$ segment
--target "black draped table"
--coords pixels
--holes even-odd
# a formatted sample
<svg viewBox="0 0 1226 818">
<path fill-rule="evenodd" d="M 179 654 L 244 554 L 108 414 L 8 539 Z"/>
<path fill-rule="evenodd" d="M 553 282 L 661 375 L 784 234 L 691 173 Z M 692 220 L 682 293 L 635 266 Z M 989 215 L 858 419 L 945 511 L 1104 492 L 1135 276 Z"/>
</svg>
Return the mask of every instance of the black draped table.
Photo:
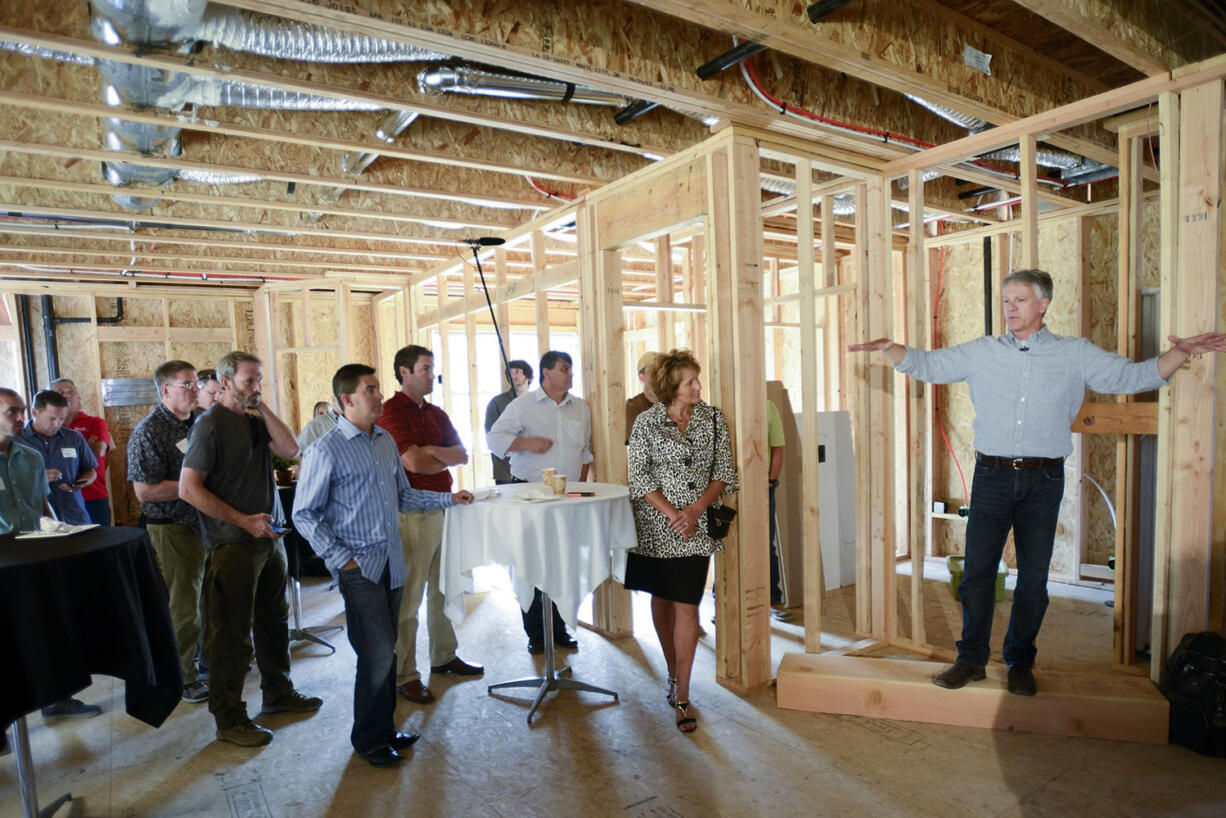
<svg viewBox="0 0 1226 818">
<path fill-rule="evenodd" d="M 22 778 L 23 800 L 34 792 L 23 716 L 75 694 L 91 684 L 91 674 L 105 674 L 125 680 L 126 712 L 156 728 L 162 724 L 180 700 L 183 682 L 169 610 L 167 592 L 146 533 L 139 528 L 103 527 L 64 537 L 21 540 L 10 535 L 0 536 L 0 653 L 13 670 L 0 675 L 0 727 L 16 721 L 19 774 L 27 767 Z"/>
</svg>

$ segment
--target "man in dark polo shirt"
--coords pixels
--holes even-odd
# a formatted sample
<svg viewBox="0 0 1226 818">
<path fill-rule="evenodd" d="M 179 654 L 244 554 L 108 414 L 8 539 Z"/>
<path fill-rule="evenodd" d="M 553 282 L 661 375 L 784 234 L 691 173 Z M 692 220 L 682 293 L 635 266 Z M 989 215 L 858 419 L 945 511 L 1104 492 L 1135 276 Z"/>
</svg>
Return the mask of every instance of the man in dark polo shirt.
<svg viewBox="0 0 1226 818">
<path fill-rule="evenodd" d="M 457 640 L 452 624 L 444 612 L 445 599 L 440 588 L 440 551 L 444 514 L 443 510 L 402 512 L 399 519 L 399 533 L 409 574 L 403 589 L 397 636 L 397 687 L 407 700 L 424 705 L 434 701 L 434 696 L 422 681 L 416 662 L 418 611 L 428 583 L 427 620 L 432 673 L 449 673 L 466 676 L 483 674 L 483 667 L 466 663 L 457 656 Z M 450 493 L 452 482 L 449 467 L 467 464 L 467 453 L 445 411 L 424 400 L 434 386 L 434 359 L 431 350 L 413 344 L 397 351 L 392 365 L 401 389 L 385 402 L 377 423 L 392 435 L 412 488 Z"/>
<path fill-rule="evenodd" d="M 160 395 L 160 403 L 135 426 L 127 445 L 128 476 L 145 518 L 146 527 L 167 587 L 171 614 L 184 681 L 183 700 L 194 703 L 206 701 L 209 694 L 208 682 L 199 677 L 195 656 L 202 625 L 200 603 L 206 552 L 199 533 L 200 522 L 197 509 L 179 498 L 179 479 L 190 431 L 197 414 L 197 374 L 193 365 L 183 360 L 170 360 L 155 369 L 154 380 Z"/>
<path fill-rule="evenodd" d="M 90 415 L 83 411 L 80 395 L 73 381 L 67 378 L 60 378 L 51 382 L 50 389 L 63 396 L 68 401 L 68 409 L 64 425 L 81 433 L 97 460 L 97 479 L 82 488 L 81 495 L 88 515 L 93 522 L 105 526 L 113 524 L 106 480 L 106 456 L 114 447 L 107 423 L 103 418 Z"/>
<path fill-rule="evenodd" d="M 48 499 L 52 508 L 60 520 L 73 525 L 87 525 L 92 522 L 87 512 L 80 490 L 97 478 L 97 462 L 94 454 L 80 433 L 64 426 L 68 412 L 68 401 L 55 391 L 44 390 L 34 396 L 31 421 L 21 432 L 20 441 L 42 454 L 48 481 L 52 489 Z"/>
<path fill-rule="evenodd" d="M 218 361 L 216 371 L 223 391 L 219 402 L 194 422 L 180 475 L 179 496 L 200 511 L 204 544 L 211 554 L 205 580 L 206 618 L 205 654 L 210 664 L 210 711 L 216 720 L 218 740 L 255 747 L 272 741 L 272 731 L 250 720 L 242 696 L 243 682 L 252 652 L 252 635 L 263 695 L 261 714 L 316 711 L 322 704 L 321 698 L 306 696 L 294 689 L 289 674 L 287 583 L 287 560 L 277 526 L 285 524 L 276 500 L 271 454 L 291 458 L 299 451 L 294 435 L 262 400 L 262 364 L 256 356 L 235 350 Z"/>
</svg>

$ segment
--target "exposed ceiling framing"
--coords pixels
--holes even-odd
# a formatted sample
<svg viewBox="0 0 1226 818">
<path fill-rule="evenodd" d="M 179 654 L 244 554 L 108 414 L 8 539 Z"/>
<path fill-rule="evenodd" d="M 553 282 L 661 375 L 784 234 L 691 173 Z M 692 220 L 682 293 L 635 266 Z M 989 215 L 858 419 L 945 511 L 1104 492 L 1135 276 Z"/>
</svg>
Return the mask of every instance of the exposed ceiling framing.
<svg viewBox="0 0 1226 818">
<path fill-rule="evenodd" d="M 506 233 L 574 195 L 597 188 L 697 143 L 711 133 L 698 116 L 749 125 L 777 135 L 821 140 L 832 151 L 898 163 L 912 151 L 881 136 L 815 127 L 762 102 L 736 67 L 702 81 L 694 69 L 732 48 L 734 37 L 767 47 L 751 60 L 764 90 L 789 104 L 852 125 L 945 146 L 966 135 L 967 130 L 911 101 L 906 93 L 998 127 L 1226 51 L 1226 16 L 1219 3 L 1191 0 L 858 0 L 813 23 L 795 0 L 638 0 L 583 3 L 519 0 L 406 3 L 395 0 L 347 0 L 341 9 L 302 0 L 234 0 L 229 6 L 445 53 L 458 62 L 589 86 L 662 105 L 624 124 L 615 123 L 613 107 L 421 92 L 416 74 L 440 62 L 306 63 L 199 45 L 191 54 L 102 42 L 92 34 L 87 0 L 53 3 L 13 0 L 0 19 L 0 203 L 0 277 L 106 279 L 167 274 L 184 281 L 206 276 L 214 286 L 258 286 L 260 279 L 341 276 L 383 285 L 391 276 L 415 276 L 461 254 L 459 238 Z M 381 111 L 318 112 L 191 105 L 180 111 L 102 102 L 99 72 L 91 58 L 240 82 L 375 106 Z M 121 192 L 158 201 L 140 212 L 117 205 L 101 166 L 123 160 L 155 169 L 258 175 L 259 182 L 212 184 L 177 179 L 164 187 L 136 185 Z M 181 129 L 182 155 L 157 157 L 111 152 L 102 141 L 107 117 Z M 1116 134 L 1090 123 L 1048 136 L 1047 146 L 1111 165 L 1116 155 Z M 795 245 L 777 238 L 795 230 L 787 194 L 764 194 L 764 214 L 772 217 L 769 251 L 794 260 Z M 966 211 L 951 177 L 930 182 L 925 197 L 939 214 Z M 419 117 L 390 144 L 373 135 L 386 110 L 416 111 Z M 1016 191 L 1017 180 L 963 167 L 950 172 L 970 185 Z M 649 282 L 655 274 L 650 251 L 626 258 L 627 275 Z M 1073 207 L 1086 201 L 1084 190 L 1043 190 L 1048 206 Z M 510 250 L 506 269 L 512 278 L 532 271 L 530 253 Z M 347 172 L 344 155 L 379 154 L 360 176 Z M 789 179 L 790 169 L 766 157 L 764 178 Z M 557 260 L 573 257 L 574 247 L 551 239 L 545 248 Z M 996 220 L 983 214 L 967 226 Z"/>
</svg>

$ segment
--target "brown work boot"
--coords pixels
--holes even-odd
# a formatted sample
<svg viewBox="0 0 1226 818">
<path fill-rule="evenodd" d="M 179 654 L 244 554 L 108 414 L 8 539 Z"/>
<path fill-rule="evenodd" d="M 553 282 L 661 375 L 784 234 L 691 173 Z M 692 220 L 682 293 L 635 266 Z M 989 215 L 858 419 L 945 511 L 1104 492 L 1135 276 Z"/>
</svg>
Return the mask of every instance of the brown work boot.
<svg viewBox="0 0 1226 818">
<path fill-rule="evenodd" d="M 273 701 L 264 701 L 261 711 L 261 715 L 269 715 L 284 712 L 313 712 L 319 710 L 323 702 L 321 698 L 307 696 L 296 690 L 291 690 L 289 693 Z"/>
<path fill-rule="evenodd" d="M 218 740 L 232 743 L 246 747 L 253 747 L 265 745 L 272 742 L 274 732 L 249 720 L 229 728 L 218 728 L 216 734 Z"/>
</svg>

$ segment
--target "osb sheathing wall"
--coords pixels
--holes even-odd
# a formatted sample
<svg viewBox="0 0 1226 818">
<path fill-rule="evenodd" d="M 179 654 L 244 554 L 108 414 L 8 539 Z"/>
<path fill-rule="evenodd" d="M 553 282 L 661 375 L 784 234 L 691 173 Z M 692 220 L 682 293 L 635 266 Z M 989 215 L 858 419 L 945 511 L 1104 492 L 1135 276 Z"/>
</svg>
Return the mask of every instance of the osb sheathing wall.
<svg viewBox="0 0 1226 818">
<path fill-rule="evenodd" d="M 151 378 L 158 364 L 170 359 L 184 359 L 199 368 L 214 367 L 218 359 L 236 346 L 250 349 L 253 343 L 250 302 L 228 298 L 202 298 L 203 291 L 196 291 L 194 297 L 123 295 L 124 316 L 121 322 L 107 324 L 71 323 L 57 325 L 56 335 L 60 377 L 72 378 L 81 395 L 84 412 L 105 417 L 116 449 L 107 457 L 108 487 L 117 524 L 136 525 L 140 510 L 127 478 L 126 446 L 133 428 L 153 406 L 102 407 L 102 378 Z M 53 295 L 52 308 L 57 317 L 74 318 L 110 317 L 117 313 L 116 297 Z M 32 333 L 38 388 L 48 386 L 46 348 L 42 331 Z M 42 326 L 42 310 L 39 298 L 30 297 L 31 327 Z"/>
<path fill-rule="evenodd" d="M 338 368 L 345 363 L 364 363 L 376 368 L 386 395 L 390 395 L 386 382 L 391 362 L 377 360 L 374 332 L 374 306 L 368 297 L 354 296 L 347 322 L 340 321 L 336 296 L 331 291 L 311 294 L 308 315 L 309 327 L 304 325 L 303 303 L 300 295 L 279 295 L 277 300 L 276 343 L 278 350 L 295 349 L 292 353 L 278 353 L 279 363 L 276 388 L 281 396 L 280 415 L 296 434 L 312 417 L 314 405 L 320 401 L 330 401 L 332 378 Z M 343 323 L 349 328 L 349 360 L 340 360 L 339 333 Z"/>
<path fill-rule="evenodd" d="M 947 248 L 942 273 L 942 288 L 937 308 L 940 346 L 949 346 L 969 341 L 984 334 L 983 242 L 972 242 Z M 1074 219 L 1045 224 L 1040 230 L 1041 266 L 1052 274 L 1055 294 L 1045 320 L 1049 329 L 1057 334 L 1074 336 L 1082 334 L 1077 314 L 1081 293 L 1078 221 Z M 969 490 L 972 486 L 975 450 L 972 426 L 974 415 L 966 383 L 940 386 L 940 416 Z M 1053 574 L 1072 576 L 1077 560 L 1077 550 L 1073 535 L 1076 530 L 1076 480 L 1080 468 L 1075 457 L 1066 462 L 1067 487 L 1057 531 L 1051 570 Z M 934 498 L 945 501 L 952 511 L 965 501 L 958 467 L 941 440 L 934 440 Z M 934 525 L 935 552 L 939 554 L 963 553 L 965 534 L 965 520 L 942 520 Z M 1004 243 L 993 242 L 993 273 L 996 283 L 1009 272 L 1010 260 L 997 257 Z M 993 312 L 992 334 L 1003 333 L 1002 317 Z M 1005 560 L 1011 567 L 1016 564 L 1011 541 L 1006 549 Z M 1013 270 L 1021 253 L 1013 251 Z"/>
</svg>

